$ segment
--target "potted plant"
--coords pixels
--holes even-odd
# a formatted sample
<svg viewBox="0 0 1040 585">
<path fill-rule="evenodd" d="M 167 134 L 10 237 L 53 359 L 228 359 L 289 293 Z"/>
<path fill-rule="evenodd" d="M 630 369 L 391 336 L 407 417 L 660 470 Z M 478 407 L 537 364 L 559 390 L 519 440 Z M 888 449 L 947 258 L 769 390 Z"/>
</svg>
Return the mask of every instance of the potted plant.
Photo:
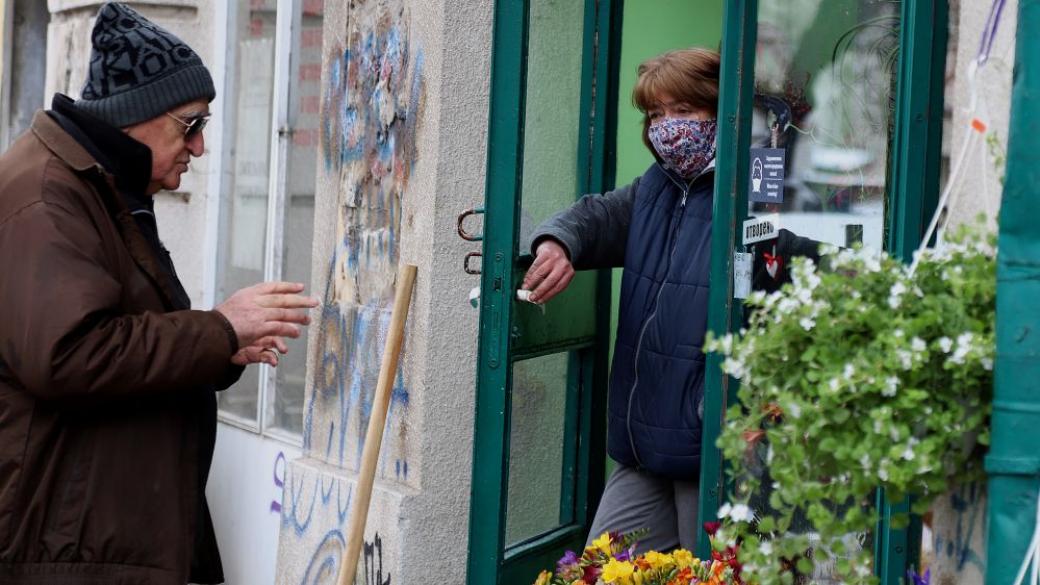
<svg viewBox="0 0 1040 585">
<path fill-rule="evenodd" d="M 871 552 L 860 544 L 876 525 L 875 493 L 881 487 L 892 502 L 911 495 L 915 513 L 927 510 L 933 499 L 953 485 L 982 477 L 981 450 L 987 445 L 993 369 L 996 279 L 994 240 L 981 237 L 973 230 L 962 230 L 939 248 L 918 253 L 914 270 L 896 259 L 865 249 L 823 249 L 819 269 L 808 260 L 795 260 L 791 284 L 772 294 L 754 293 L 745 303 L 751 310 L 746 328 L 733 335 L 709 339 L 706 349 L 724 355 L 723 370 L 740 381 L 739 404 L 729 407 L 719 444 L 732 468 L 733 502 L 719 510 L 723 524 L 716 537 L 717 546 L 739 545 L 744 580 L 755 584 L 787 583 L 812 576 L 816 565 L 827 562 L 842 583 L 874 583 Z M 909 518 L 893 517 L 892 527 L 905 526 Z"/>
</svg>

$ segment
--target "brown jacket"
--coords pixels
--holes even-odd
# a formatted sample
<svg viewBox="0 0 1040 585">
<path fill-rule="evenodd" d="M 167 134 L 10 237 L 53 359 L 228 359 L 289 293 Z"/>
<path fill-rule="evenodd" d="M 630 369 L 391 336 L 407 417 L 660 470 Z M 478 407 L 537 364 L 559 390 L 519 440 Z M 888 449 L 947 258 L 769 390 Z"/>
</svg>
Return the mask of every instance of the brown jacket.
<svg viewBox="0 0 1040 585">
<path fill-rule="evenodd" d="M 0 158 L 0 583 L 5 585 L 116 584 L 182 585 L 190 579 L 204 584 L 223 581 L 203 492 L 215 429 L 214 388 L 227 386 L 240 371 L 228 361 L 238 347 L 228 321 L 215 312 L 174 310 L 172 282 L 114 189 L 113 178 L 47 114 L 38 112 L 29 131 Z"/>
</svg>

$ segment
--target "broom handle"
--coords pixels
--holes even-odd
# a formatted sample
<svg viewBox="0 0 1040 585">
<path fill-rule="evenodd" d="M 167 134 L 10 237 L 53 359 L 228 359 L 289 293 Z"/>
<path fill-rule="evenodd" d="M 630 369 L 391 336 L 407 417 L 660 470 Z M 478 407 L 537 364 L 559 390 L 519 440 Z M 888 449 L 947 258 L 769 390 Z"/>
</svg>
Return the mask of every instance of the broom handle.
<svg viewBox="0 0 1040 585">
<path fill-rule="evenodd" d="M 405 265 L 399 273 L 394 304 L 375 395 L 366 435 L 353 510 L 346 543 L 346 552 L 342 560 L 337 585 L 353 585 L 363 541 L 363 536 L 370 504 L 375 472 L 379 457 L 381 442 L 404 337 L 404 332 L 417 271 L 414 265 Z"/>
</svg>

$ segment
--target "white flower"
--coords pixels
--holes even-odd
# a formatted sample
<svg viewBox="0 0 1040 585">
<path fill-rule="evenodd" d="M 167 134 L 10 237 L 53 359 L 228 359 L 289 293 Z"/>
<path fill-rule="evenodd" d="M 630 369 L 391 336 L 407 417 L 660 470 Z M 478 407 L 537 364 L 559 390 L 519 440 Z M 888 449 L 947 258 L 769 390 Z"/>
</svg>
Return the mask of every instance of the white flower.
<svg viewBox="0 0 1040 585">
<path fill-rule="evenodd" d="M 771 555 L 772 551 L 772 545 L 770 541 L 762 541 L 758 546 L 759 550 L 762 554 L 767 556 Z M 745 565 L 745 569 L 748 567 Z"/>
<path fill-rule="evenodd" d="M 800 319 L 799 323 L 803 329 L 807 331 L 811 331 L 815 325 L 815 321 L 809 317 L 804 317 Z"/>
<path fill-rule="evenodd" d="M 799 302 L 795 299 L 787 297 L 781 300 L 778 305 L 776 310 L 779 316 L 780 315 L 786 314 L 795 310 L 800 306 Z"/>
<path fill-rule="evenodd" d="M 731 357 L 727 357 L 723 362 L 722 369 L 726 374 L 738 379 L 742 379 L 746 375 L 745 363 Z"/>
<path fill-rule="evenodd" d="M 808 288 L 799 288 L 796 292 L 796 299 L 803 305 L 809 305 L 812 301 L 812 290 Z"/>
<path fill-rule="evenodd" d="M 718 518 L 720 519 L 728 517 L 732 509 L 731 503 L 725 502 L 718 508 L 717 513 Z"/>
<path fill-rule="evenodd" d="M 844 367 L 842 376 L 846 380 L 850 380 L 855 373 L 855 367 L 850 363 L 846 363 Z"/>
<path fill-rule="evenodd" d="M 927 345 L 925 341 L 920 338 L 915 336 L 911 341 L 911 348 L 915 353 L 919 353 L 923 352 L 927 349 Z"/>
<path fill-rule="evenodd" d="M 969 332 L 967 332 L 958 336 L 956 343 L 956 348 L 953 354 L 949 359 L 949 362 L 956 364 L 963 364 L 968 354 L 972 348 L 973 334 Z"/>
<path fill-rule="evenodd" d="M 943 336 L 938 340 L 938 344 L 941 350 L 945 353 L 949 353 L 952 349 L 953 341 L 948 337 Z"/>
<path fill-rule="evenodd" d="M 748 523 L 753 521 L 755 516 L 753 510 L 748 506 L 744 504 L 735 504 L 729 512 L 728 517 L 735 521 Z M 722 517 L 721 512 L 719 517 Z"/>
<path fill-rule="evenodd" d="M 889 477 L 890 477 L 887 469 L 891 462 L 886 457 L 880 461 L 878 471 L 878 477 L 883 481 L 888 481 Z"/>
<path fill-rule="evenodd" d="M 896 328 L 893 332 L 893 336 L 897 338 L 903 338 L 905 334 L 902 329 L 901 329 Z"/>
<path fill-rule="evenodd" d="M 796 419 L 800 418 L 801 412 L 801 408 L 799 404 L 795 402 L 790 402 L 787 406 L 786 411 L 792 418 Z"/>
<path fill-rule="evenodd" d="M 992 371 L 993 367 L 993 359 L 988 357 L 981 358 L 981 363 L 984 369 L 988 371 Z"/>
<path fill-rule="evenodd" d="M 903 349 L 898 349 L 896 352 L 896 356 L 900 361 L 901 365 L 904 370 L 910 370 L 913 365 L 913 358 L 912 354 L 908 351 Z"/>
<path fill-rule="evenodd" d="M 838 379 L 836 378 L 832 378 L 829 382 L 829 387 L 832 392 L 836 392 L 838 391 L 840 387 L 840 383 Z"/>
<path fill-rule="evenodd" d="M 860 458 L 861 465 L 864 469 L 868 469 L 872 466 L 872 462 L 869 454 L 865 453 Z"/>
<path fill-rule="evenodd" d="M 890 376 L 885 379 L 885 386 L 881 389 L 881 394 L 886 397 L 892 397 L 896 395 L 898 387 L 899 382 L 899 378 L 895 376 Z"/>
</svg>

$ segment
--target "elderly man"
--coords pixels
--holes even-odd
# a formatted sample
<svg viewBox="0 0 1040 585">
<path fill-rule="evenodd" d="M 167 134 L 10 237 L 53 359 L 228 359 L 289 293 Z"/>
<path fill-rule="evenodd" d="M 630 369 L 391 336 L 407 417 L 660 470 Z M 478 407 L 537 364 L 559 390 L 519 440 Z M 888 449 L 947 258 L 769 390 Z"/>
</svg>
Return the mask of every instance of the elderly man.
<svg viewBox="0 0 1040 585">
<path fill-rule="evenodd" d="M 92 36 L 93 51 L 86 85 L 78 102 L 57 94 L 51 110 L 37 113 L 31 128 L 0 159 L 0 484 L 0 584 L 125 584 L 176 585 L 223 582 L 222 570 L 204 492 L 216 435 L 216 391 L 230 386 L 248 363 L 277 364 L 277 353 L 287 351 L 283 338 L 297 336 L 316 300 L 303 296 L 301 284 L 267 283 L 240 290 L 213 311 L 192 310 L 169 255 L 159 239 L 151 198 L 160 189 L 176 189 L 192 158 L 204 153 L 203 131 L 215 93 L 211 76 L 195 52 L 179 39 L 122 4 L 110 3 L 101 8 Z"/>
</svg>

